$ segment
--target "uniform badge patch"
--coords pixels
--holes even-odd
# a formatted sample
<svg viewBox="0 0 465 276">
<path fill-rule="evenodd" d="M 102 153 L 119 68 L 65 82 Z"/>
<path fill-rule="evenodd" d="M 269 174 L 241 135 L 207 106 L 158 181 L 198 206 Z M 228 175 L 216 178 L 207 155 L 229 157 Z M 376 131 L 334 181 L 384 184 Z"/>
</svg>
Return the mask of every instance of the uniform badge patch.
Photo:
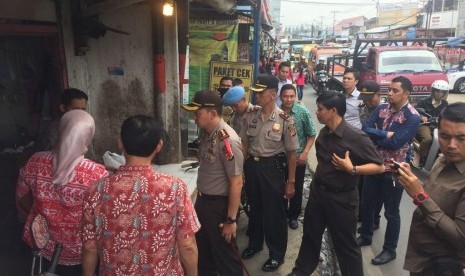
<svg viewBox="0 0 465 276">
<path fill-rule="evenodd" d="M 291 136 L 295 136 L 296 134 L 296 129 L 294 124 L 290 125 L 289 125 L 288 129 L 289 131 Z"/>
<path fill-rule="evenodd" d="M 255 119 L 252 119 L 252 123 L 257 124 L 258 123 L 258 119 L 257 118 L 253 118 Z"/>
<path fill-rule="evenodd" d="M 272 128 L 272 131 L 275 132 L 279 132 L 281 128 L 280 124 L 276 123 L 275 123 Z"/>
</svg>

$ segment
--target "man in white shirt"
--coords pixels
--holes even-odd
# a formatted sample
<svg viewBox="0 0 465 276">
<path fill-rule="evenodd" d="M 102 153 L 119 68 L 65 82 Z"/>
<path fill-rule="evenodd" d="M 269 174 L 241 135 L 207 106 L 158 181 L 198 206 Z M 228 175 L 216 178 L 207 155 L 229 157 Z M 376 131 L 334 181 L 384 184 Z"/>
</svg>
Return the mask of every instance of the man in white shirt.
<svg viewBox="0 0 465 276">
<path fill-rule="evenodd" d="M 361 129 L 362 127 L 360 119 L 360 111 L 361 101 L 357 98 L 360 94 L 356 87 L 360 76 L 360 73 L 356 70 L 351 68 L 347 68 L 344 73 L 342 84 L 344 91 L 343 91 L 346 97 L 346 112 L 344 118 L 348 123 L 357 128 Z"/>
<path fill-rule="evenodd" d="M 289 78 L 289 76 L 291 72 L 291 65 L 290 63 L 286 61 L 287 62 L 281 62 L 278 69 L 279 71 L 277 77 L 279 82 L 278 83 L 278 91 L 277 96 L 275 100 L 278 107 L 281 107 L 282 103 L 280 96 L 281 88 L 286 84 L 292 84 L 292 82 Z"/>
</svg>

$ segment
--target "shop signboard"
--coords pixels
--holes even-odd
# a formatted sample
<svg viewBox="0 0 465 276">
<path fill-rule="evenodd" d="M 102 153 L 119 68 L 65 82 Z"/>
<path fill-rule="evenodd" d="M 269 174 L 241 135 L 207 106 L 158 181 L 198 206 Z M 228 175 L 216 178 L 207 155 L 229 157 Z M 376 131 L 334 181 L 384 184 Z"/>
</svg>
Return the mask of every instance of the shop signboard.
<svg viewBox="0 0 465 276">
<path fill-rule="evenodd" d="M 223 77 L 228 76 L 233 78 L 238 78 L 242 80 L 244 88 L 246 92 L 246 98 L 249 99 L 249 89 L 252 84 L 253 79 L 254 65 L 252 64 L 232 62 L 211 61 L 210 66 L 210 89 L 215 90 L 219 87 L 220 79 Z"/>
</svg>

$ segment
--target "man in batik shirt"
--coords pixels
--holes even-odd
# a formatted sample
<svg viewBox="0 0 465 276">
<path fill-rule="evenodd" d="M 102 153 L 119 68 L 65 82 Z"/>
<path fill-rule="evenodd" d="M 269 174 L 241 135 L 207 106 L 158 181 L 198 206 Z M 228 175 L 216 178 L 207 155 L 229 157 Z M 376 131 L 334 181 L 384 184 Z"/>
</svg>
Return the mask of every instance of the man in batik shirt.
<svg viewBox="0 0 465 276">
<path fill-rule="evenodd" d="M 304 106 L 295 103 L 296 97 L 296 88 L 291 84 L 286 84 L 281 88 L 280 95 L 282 103 L 281 109 L 285 112 L 293 117 L 299 142 L 299 149 L 296 150 L 297 157 L 297 161 L 295 181 L 295 194 L 293 198 L 289 200 L 285 199 L 285 203 L 287 211 L 288 221 L 289 227 L 292 229 L 298 229 L 298 220 L 297 220 L 301 213 L 302 203 L 302 196 L 304 180 L 309 151 L 314 143 L 317 132 L 314 127 L 309 111 Z M 287 203 L 289 203 L 289 207 L 287 209 Z"/>
<path fill-rule="evenodd" d="M 126 158 L 126 165 L 120 167 L 115 175 L 100 180 L 91 188 L 84 205 L 82 227 L 83 253 L 83 275 L 94 275 L 99 256 L 100 258 L 100 275 L 197 275 L 197 260 L 198 256 L 195 235 L 200 226 L 185 184 L 178 178 L 158 173 L 151 168 L 151 160 L 161 150 L 163 142 L 161 138 L 162 130 L 159 124 L 149 117 L 140 115 L 128 118 L 123 124 L 121 134 L 122 147 Z"/>
</svg>

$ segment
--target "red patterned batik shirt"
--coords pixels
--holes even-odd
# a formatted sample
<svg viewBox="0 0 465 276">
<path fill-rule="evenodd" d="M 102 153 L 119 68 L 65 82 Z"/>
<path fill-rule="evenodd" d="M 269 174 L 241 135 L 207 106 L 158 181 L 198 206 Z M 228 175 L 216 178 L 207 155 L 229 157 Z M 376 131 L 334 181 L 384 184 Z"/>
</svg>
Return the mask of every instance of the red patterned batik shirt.
<svg viewBox="0 0 465 276">
<path fill-rule="evenodd" d="M 121 166 L 116 174 L 101 180 L 91 188 L 84 205 L 82 226 L 83 244 L 97 245 L 100 259 L 100 275 L 184 275 L 180 261 L 177 245 L 178 240 L 194 236 L 200 227 L 198 220 L 191 201 L 188 195 L 186 184 L 176 177 L 161 174 L 156 172 L 149 166 Z"/>
<path fill-rule="evenodd" d="M 31 223 L 36 214 L 41 214 L 47 222 L 50 235 L 50 239 L 45 248 L 41 250 L 42 254 L 49 260 L 52 256 L 55 243 L 60 241 L 63 245 L 63 250 L 60 256 L 59 264 L 66 265 L 76 265 L 81 263 L 81 249 L 82 247 L 80 229 L 81 231 L 80 223 L 85 193 L 95 182 L 101 178 L 106 177 L 108 173 L 103 166 L 86 159 L 80 162 L 76 167 L 74 171 L 74 176 L 70 182 L 60 185 L 56 185 L 52 184 L 52 172 L 53 156 L 51 152 L 40 152 L 33 155 L 25 166 L 21 169 L 16 191 L 16 198 L 21 198 L 31 191 L 34 199 L 34 203 L 31 211 L 27 217 L 24 229 L 23 238 L 27 244 L 31 246 Z"/>
</svg>

